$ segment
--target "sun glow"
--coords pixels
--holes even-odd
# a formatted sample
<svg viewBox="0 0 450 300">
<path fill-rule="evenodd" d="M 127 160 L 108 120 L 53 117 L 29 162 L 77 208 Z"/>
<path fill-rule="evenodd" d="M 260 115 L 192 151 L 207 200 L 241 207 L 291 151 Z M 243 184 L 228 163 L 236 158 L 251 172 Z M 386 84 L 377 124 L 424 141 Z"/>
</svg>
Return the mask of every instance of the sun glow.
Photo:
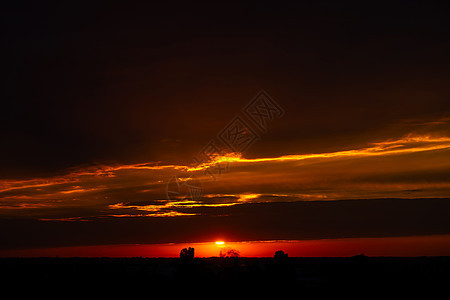
<svg viewBox="0 0 450 300">
<path fill-rule="evenodd" d="M 223 245 L 226 243 L 223 241 L 216 241 L 215 244 L 221 246 L 219 245 Z"/>
</svg>

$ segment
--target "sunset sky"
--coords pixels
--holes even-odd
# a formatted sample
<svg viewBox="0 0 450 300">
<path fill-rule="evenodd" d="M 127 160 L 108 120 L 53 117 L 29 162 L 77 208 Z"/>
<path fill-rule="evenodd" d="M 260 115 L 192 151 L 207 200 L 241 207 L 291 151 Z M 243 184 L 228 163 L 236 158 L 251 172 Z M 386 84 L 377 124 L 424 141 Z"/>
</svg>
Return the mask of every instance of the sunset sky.
<svg viewBox="0 0 450 300">
<path fill-rule="evenodd" d="M 217 256 L 222 248 L 235 248 L 244 256 L 270 256 L 281 247 L 293 256 L 348 256 L 362 253 L 387 256 L 450 255 L 450 33 L 449 4 L 443 1 L 392 1 L 387 4 L 316 1 L 312 3 L 268 3 L 195 2 L 177 3 L 155 2 L 144 5 L 69 5 L 17 4 L 1 9 L 5 75 L 0 119 L 2 139 L 0 151 L 0 256 L 178 256 L 180 248 L 194 246 L 199 256 Z"/>
</svg>

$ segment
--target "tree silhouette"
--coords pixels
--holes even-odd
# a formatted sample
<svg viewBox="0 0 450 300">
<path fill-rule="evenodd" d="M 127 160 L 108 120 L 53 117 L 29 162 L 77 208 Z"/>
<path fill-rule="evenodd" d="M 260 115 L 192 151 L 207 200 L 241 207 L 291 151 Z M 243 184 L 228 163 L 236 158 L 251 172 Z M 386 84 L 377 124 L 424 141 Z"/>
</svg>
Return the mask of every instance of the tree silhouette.
<svg viewBox="0 0 450 300">
<path fill-rule="evenodd" d="M 183 248 L 180 252 L 180 259 L 184 262 L 191 262 L 193 260 L 194 256 L 194 248 L 188 247 L 190 248 Z"/>
<path fill-rule="evenodd" d="M 279 250 L 275 252 L 274 259 L 275 263 L 279 264 L 283 264 L 283 265 L 287 263 L 288 258 L 288 254 L 281 250 Z"/>
<path fill-rule="evenodd" d="M 222 258 L 229 257 L 234 258 L 238 258 L 240 256 L 240 252 L 238 250 L 230 248 L 226 247 L 228 248 L 225 248 L 221 249 L 220 253 L 220 257 Z"/>
</svg>

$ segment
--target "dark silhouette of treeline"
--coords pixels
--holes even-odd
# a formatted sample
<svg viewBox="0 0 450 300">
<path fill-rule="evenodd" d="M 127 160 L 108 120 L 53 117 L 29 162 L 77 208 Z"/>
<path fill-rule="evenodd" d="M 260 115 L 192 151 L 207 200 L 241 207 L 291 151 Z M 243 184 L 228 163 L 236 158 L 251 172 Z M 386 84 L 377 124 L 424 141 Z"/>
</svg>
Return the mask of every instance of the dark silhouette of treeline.
<svg viewBox="0 0 450 300">
<path fill-rule="evenodd" d="M 124 284 L 152 286 L 157 287 L 165 284 L 190 286 L 201 284 L 221 285 L 228 284 L 252 285 L 289 286 L 307 289 L 312 288 L 355 286 L 376 288 L 409 286 L 441 287 L 447 285 L 449 281 L 450 257 L 369 257 L 362 255 L 343 258 L 330 258 L 324 257 L 316 258 L 290 257 L 282 251 L 277 251 L 273 257 L 249 258 L 233 255 L 220 257 L 200 258 L 194 257 L 194 249 L 190 248 L 180 251 L 180 258 L 147 258 L 141 257 L 119 258 L 57 258 L 0 258 L 0 271 L 3 284 L 14 283 L 36 283 L 60 285 L 109 284 L 116 282 Z"/>
</svg>

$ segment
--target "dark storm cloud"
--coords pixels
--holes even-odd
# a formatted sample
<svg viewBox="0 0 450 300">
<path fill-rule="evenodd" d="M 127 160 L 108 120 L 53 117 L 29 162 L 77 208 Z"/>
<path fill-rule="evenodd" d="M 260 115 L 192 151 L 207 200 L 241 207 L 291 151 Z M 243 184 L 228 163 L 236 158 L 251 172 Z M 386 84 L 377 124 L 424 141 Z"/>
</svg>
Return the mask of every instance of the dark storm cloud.
<svg viewBox="0 0 450 300">
<path fill-rule="evenodd" d="M 4 97 L 6 104 L 1 114 L 3 143 L 0 154 L 1 174 L 3 178 L 32 177 L 37 174 L 49 176 L 73 166 L 103 162 L 131 163 L 160 160 L 179 163 L 187 161 L 262 88 L 267 89 L 289 113 L 271 129 L 258 146 L 249 149 L 248 156 L 274 156 L 302 152 L 332 151 L 371 140 L 402 136 L 410 130 L 390 126 L 404 119 L 437 118 L 449 111 L 448 64 L 448 4 L 441 2 L 422 4 L 403 2 L 370 5 L 350 3 L 319 2 L 314 4 L 292 3 L 280 5 L 266 4 L 195 3 L 170 5 L 161 3 L 132 7 L 92 5 L 87 9 L 79 5 L 30 5 L 6 7 L 1 16 L 5 27 L 3 39 L 8 56 L 4 70 L 8 75 Z"/>
<path fill-rule="evenodd" d="M 450 199 L 374 199 L 366 200 L 331 201 L 323 202 L 290 202 L 247 204 L 225 207 L 200 207 L 200 216 L 169 218 L 106 218 L 83 222 L 40 221 L 21 219 L 0 219 L 1 226 L 9 230 L 1 230 L 2 249 L 83 245 L 120 244 L 179 242 L 189 242 L 213 240 L 219 235 L 229 241 L 236 240 L 310 239 L 357 237 L 377 237 L 440 234 L 450 234 Z"/>
<path fill-rule="evenodd" d="M 0 113 L 0 240 L 2 249 L 99 244 L 176 242 L 213 240 L 220 233 L 229 240 L 335 238 L 449 233 L 448 213 L 450 140 L 449 4 L 445 2 L 414 3 L 399 1 L 386 4 L 344 3 L 317 1 L 313 3 L 207 3 L 165 4 L 161 2 L 135 6 L 91 4 L 88 8 L 81 5 L 10 4 L 1 12 L 3 49 L 7 52 L 3 68 L 6 78 Z M 260 140 L 230 163 L 230 169 L 214 181 L 205 179 L 206 166 L 190 171 L 201 177 L 204 197 L 200 200 L 166 198 L 166 184 L 171 177 L 190 168 L 192 159 L 262 89 L 266 90 L 287 113 L 272 123 Z"/>
</svg>

